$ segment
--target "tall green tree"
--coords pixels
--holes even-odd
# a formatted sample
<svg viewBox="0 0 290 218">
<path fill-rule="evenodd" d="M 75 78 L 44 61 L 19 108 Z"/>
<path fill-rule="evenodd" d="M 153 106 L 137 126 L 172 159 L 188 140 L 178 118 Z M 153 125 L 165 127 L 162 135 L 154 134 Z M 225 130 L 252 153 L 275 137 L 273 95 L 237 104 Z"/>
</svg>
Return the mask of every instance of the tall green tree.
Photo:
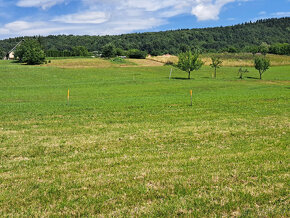
<svg viewBox="0 0 290 218">
<path fill-rule="evenodd" d="M 182 53 L 179 54 L 179 60 L 177 66 L 180 69 L 188 73 L 188 79 L 190 79 L 191 73 L 191 72 L 195 70 L 199 70 L 202 67 L 203 63 L 200 59 L 199 57 L 199 53 L 196 49 L 194 52 L 189 51 Z"/>
<path fill-rule="evenodd" d="M 33 39 L 25 39 L 27 40 L 23 41 L 21 45 L 17 48 L 15 52 L 15 56 L 20 60 L 18 61 L 32 65 L 41 64 L 45 62 L 45 54 L 41 47 L 41 46 L 37 40 Z"/>
<path fill-rule="evenodd" d="M 212 77 L 216 78 L 217 67 L 218 68 L 220 68 L 223 61 L 218 57 L 211 57 L 212 63 L 210 65 L 213 69 L 214 67 L 214 76 Z"/>
<path fill-rule="evenodd" d="M 73 47 L 73 55 L 76 56 L 88 56 L 89 54 L 88 49 L 84 46 L 77 46 Z"/>
<path fill-rule="evenodd" d="M 116 49 L 114 45 L 110 43 L 108 44 L 106 44 L 102 49 L 102 57 L 108 58 L 115 57 L 116 55 Z"/>
<path fill-rule="evenodd" d="M 270 65 L 270 60 L 267 59 L 263 57 L 256 57 L 254 61 L 254 65 L 257 70 L 259 71 L 260 79 L 262 79 L 262 76 L 265 71 L 269 69 Z"/>
</svg>

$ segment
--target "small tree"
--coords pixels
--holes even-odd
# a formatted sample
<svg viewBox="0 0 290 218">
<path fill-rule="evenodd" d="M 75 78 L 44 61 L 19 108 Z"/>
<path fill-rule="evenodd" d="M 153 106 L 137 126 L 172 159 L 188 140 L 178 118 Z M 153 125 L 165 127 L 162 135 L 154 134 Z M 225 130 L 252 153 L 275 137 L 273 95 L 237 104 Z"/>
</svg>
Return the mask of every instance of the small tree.
<svg viewBox="0 0 290 218">
<path fill-rule="evenodd" d="M 262 79 L 262 75 L 268 68 L 269 70 L 270 64 L 270 60 L 267 59 L 263 57 L 256 57 L 254 61 L 255 68 L 259 71 L 260 79 Z"/>
<path fill-rule="evenodd" d="M 45 62 L 45 54 L 41 47 L 41 46 L 37 40 L 31 39 L 27 39 L 16 49 L 15 53 L 15 57 L 19 58 L 19 61 L 31 65 L 41 64 Z"/>
<path fill-rule="evenodd" d="M 214 78 L 216 78 L 217 67 L 218 68 L 220 68 L 222 63 L 222 60 L 218 57 L 211 57 L 212 63 L 213 64 L 210 64 L 211 67 L 215 69 L 214 74 Z"/>
<path fill-rule="evenodd" d="M 243 79 L 243 77 L 244 73 L 248 73 L 249 71 L 247 69 L 243 69 L 241 66 L 238 71 L 239 79 Z"/>
<path fill-rule="evenodd" d="M 179 60 L 177 66 L 180 69 L 188 73 L 188 79 L 190 79 L 191 71 L 200 69 L 203 64 L 203 63 L 199 58 L 199 53 L 196 49 L 193 53 L 190 51 L 188 51 L 184 53 L 180 53 L 179 56 Z"/>
</svg>

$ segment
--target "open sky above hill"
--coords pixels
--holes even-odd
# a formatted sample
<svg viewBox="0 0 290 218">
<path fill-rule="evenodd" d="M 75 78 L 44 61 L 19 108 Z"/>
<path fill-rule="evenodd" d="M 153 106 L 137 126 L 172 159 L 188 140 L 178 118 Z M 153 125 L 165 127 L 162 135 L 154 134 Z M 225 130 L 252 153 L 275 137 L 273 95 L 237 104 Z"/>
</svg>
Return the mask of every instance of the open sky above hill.
<svg viewBox="0 0 290 218">
<path fill-rule="evenodd" d="M 22 36 L 59 34 L 92 35 L 104 35 L 119 34 L 137 32 L 157 31 L 188 28 L 195 28 L 230 25 L 260 19 L 278 17 L 286 17 L 290 16 L 290 0 L 277 0 L 273 1 L 267 0 L 13 0 L 15 1 L 0 0 L 0 39 L 11 37 Z"/>
</svg>

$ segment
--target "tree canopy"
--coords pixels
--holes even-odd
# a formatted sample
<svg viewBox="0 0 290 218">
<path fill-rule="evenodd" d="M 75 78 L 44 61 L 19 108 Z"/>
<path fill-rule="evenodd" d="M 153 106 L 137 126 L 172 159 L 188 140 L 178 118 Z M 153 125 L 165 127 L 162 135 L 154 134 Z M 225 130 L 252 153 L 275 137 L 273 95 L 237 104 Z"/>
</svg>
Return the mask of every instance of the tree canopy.
<svg viewBox="0 0 290 218">
<path fill-rule="evenodd" d="M 179 60 L 177 66 L 180 69 L 188 73 L 188 79 L 190 79 L 191 71 L 195 70 L 199 70 L 203 64 L 203 63 L 199 58 L 199 52 L 196 50 L 193 51 L 195 52 L 191 52 L 189 49 L 189 51 L 182 53 L 179 54 Z"/>
<path fill-rule="evenodd" d="M 259 71 L 260 79 L 262 79 L 262 75 L 265 71 L 269 69 L 270 65 L 270 60 L 267 59 L 263 57 L 256 57 L 254 61 L 255 68 Z"/>
<path fill-rule="evenodd" d="M 38 41 L 31 39 L 27 39 L 16 49 L 15 54 L 15 55 L 19 60 L 21 62 L 26 63 L 30 65 L 42 64 L 45 60 L 45 54 L 41 47 L 41 46 Z"/>
</svg>

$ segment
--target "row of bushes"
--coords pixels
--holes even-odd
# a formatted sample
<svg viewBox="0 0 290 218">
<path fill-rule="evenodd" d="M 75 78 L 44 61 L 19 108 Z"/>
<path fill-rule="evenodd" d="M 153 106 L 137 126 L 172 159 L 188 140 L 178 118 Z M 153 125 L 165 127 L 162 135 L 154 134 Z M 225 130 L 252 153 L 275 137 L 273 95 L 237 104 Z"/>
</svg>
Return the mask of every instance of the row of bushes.
<svg viewBox="0 0 290 218">
<path fill-rule="evenodd" d="M 131 58 L 135 58 L 142 59 L 146 58 L 148 53 L 146 51 L 142 51 L 137 49 L 124 50 L 120 48 L 116 48 L 113 44 L 109 43 L 104 46 L 100 52 L 88 52 L 87 48 L 83 46 L 79 46 L 73 47 L 72 51 L 68 50 L 61 51 L 55 50 L 49 50 L 45 51 L 47 57 L 61 57 L 82 56 L 100 56 L 108 58 L 119 56 L 125 56 Z M 271 45 L 264 43 L 260 44 L 262 45 L 256 46 L 248 46 L 243 49 L 243 52 L 249 52 L 253 54 L 260 53 L 265 54 L 269 53 L 273 54 L 286 55 L 290 55 L 290 44 L 286 43 L 278 43 Z M 224 48 L 223 52 L 236 53 L 242 52 L 234 47 Z M 164 53 L 160 50 L 156 49 L 149 53 L 153 56 L 163 55 Z"/>
<path fill-rule="evenodd" d="M 87 48 L 83 46 L 79 46 L 73 47 L 73 51 L 67 50 L 62 51 L 54 50 L 49 50 L 45 51 L 46 56 L 49 57 L 62 57 L 83 56 L 99 56 L 107 58 L 110 58 L 118 56 L 125 56 L 131 58 L 141 59 L 145 59 L 147 55 L 147 52 L 141 51 L 137 49 L 131 49 L 127 51 L 119 48 L 115 48 L 115 46 L 111 44 L 106 44 L 103 48 L 101 52 L 88 52 Z"/>
<path fill-rule="evenodd" d="M 101 54 L 102 57 L 109 58 L 119 56 L 125 56 L 131 58 L 141 59 L 145 59 L 147 55 L 147 52 L 138 50 L 139 49 L 131 49 L 127 51 L 120 48 L 114 48 L 116 47 L 112 44 L 108 44 L 103 47 Z"/>
<path fill-rule="evenodd" d="M 72 50 L 66 50 L 60 51 L 55 49 L 47 50 L 45 52 L 46 56 L 49 57 L 64 57 L 81 56 L 88 56 L 92 54 L 90 53 L 89 53 L 87 48 L 83 46 L 75 46 L 77 47 L 73 47 Z"/>
</svg>

